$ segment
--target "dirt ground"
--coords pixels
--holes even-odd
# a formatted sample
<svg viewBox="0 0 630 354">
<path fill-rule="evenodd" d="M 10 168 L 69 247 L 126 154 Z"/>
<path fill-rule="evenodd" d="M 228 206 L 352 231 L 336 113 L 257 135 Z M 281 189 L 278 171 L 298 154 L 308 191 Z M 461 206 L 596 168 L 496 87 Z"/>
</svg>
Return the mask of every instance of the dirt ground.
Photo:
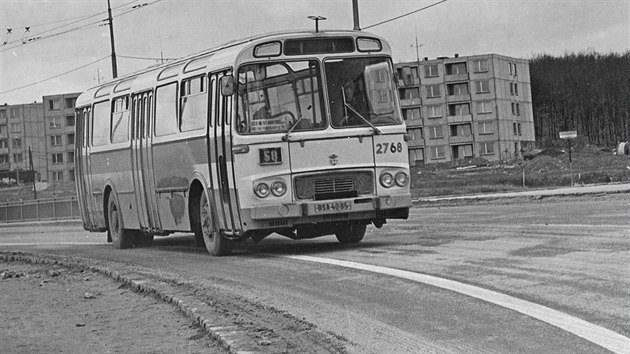
<svg viewBox="0 0 630 354">
<path fill-rule="evenodd" d="M 127 287 L 100 274 L 85 270 L 76 270 L 55 266 L 14 262 L 0 262 L 0 311 L 2 318 L 0 325 L 0 351 L 7 353 L 220 353 L 226 352 L 207 334 L 172 307 L 147 295 L 137 294 Z"/>
</svg>

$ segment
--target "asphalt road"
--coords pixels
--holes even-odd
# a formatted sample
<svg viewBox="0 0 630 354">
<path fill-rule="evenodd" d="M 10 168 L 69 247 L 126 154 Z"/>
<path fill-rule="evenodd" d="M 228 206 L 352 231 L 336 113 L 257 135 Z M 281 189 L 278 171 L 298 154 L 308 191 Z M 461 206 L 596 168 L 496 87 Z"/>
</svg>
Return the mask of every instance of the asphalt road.
<svg viewBox="0 0 630 354">
<path fill-rule="evenodd" d="M 105 241 L 105 235 L 87 233 L 74 223 L 0 226 L 0 251 L 22 251 L 87 258 L 115 266 L 134 267 L 182 280 L 204 289 L 214 289 L 259 306 L 248 319 L 271 322 L 273 315 L 261 320 L 267 310 L 305 322 L 347 352 L 478 352 L 482 353 L 533 352 L 575 353 L 630 352 L 630 237 L 630 195 L 624 194 L 535 200 L 517 200 L 457 205 L 413 207 L 409 220 L 391 222 L 381 229 L 369 228 L 365 240 L 360 245 L 340 246 L 333 237 L 299 241 L 272 236 L 258 244 L 246 243 L 239 245 L 233 257 L 215 258 L 194 247 L 192 235 L 177 235 L 156 239 L 152 248 L 114 250 Z"/>
</svg>

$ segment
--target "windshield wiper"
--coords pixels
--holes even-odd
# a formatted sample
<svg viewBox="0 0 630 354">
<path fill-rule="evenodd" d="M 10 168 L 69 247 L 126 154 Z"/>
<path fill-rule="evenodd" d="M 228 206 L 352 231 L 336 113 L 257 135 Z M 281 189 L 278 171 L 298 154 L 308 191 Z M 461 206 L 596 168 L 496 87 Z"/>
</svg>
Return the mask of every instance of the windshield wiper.
<svg viewBox="0 0 630 354">
<path fill-rule="evenodd" d="M 356 115 L 371 127 L 376 135 L 381 135 L 382 133 L 378 128 L 362 115 L 346 101 L 345 93 L 342 86 L 342 94 L 344 106 L 349 109 Z M 345 120 L 347 120 L 347 111 L 346 114 Z"/>
<path fill-rule="evenodd" d="M 304 118 L 305 120 L 304 116 L 300 116 L 298 120 L 295 121 L 285 134 L 282 139 L 284 141 L 288 141 L 289 139 L 290 133 L 294 132 L 293 131 Z"/>
</svg>

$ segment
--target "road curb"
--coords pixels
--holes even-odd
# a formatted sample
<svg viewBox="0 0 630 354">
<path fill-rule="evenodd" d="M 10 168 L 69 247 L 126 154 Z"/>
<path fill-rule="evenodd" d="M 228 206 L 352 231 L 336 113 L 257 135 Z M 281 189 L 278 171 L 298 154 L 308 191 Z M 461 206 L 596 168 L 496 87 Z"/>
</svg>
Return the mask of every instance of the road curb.
<svg viewBox="0 0 630 354">
<path fill-rule="evenodd" d="M 24 252 L 12 252 L 0 251 L 0 260 L 6 262 L 12 262 L 16 261 L 34 264 L 57 265 L 69 268 L 75 268 L 86 269 L 106 276 L 129 287 L 132 291 L 138 294 L 146 294 L 173 306 L 194 324 L 202 329 L 215 340 L 225 349 L 234 354 L 259 353 L 264 352 L 252 347 L 251 342 L 246 330 L 234 324 L 210 316 L 211 306 L 202 301 L 197 300 L 165 282 L 157 282 L 132 272 L 122 273 L 96 265 L 84 264 L 81 260 L 64 256 L 41 255 L 31 254 Z"/>
</svg>

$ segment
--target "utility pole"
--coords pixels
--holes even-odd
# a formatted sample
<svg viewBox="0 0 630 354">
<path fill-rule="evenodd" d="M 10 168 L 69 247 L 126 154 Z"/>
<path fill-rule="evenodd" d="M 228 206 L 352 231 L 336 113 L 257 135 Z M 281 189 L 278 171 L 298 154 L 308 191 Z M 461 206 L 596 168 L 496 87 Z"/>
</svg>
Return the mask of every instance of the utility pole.
<svg viewBox="0 0 630 354">
<path fill-rule="evenodd" d="M 352 0 L 353 13 L 353 17 L 354 25 L 353 30 L 359 31 L 360 29 L 361 31 L 359 20 L 359 15 L 358 0 Z"/>
<path fill-rule="evenodd" d="M 110 0 L 107 0 L 108 6 L 108 19 L 110 35 L 111 49 L 112 72 L 113 78 L 117 78 L 117 63 L 115 50 L 114 39 L 114 35 L 113 22 L 111 8 L 110 4 Z"/>
</svg>

